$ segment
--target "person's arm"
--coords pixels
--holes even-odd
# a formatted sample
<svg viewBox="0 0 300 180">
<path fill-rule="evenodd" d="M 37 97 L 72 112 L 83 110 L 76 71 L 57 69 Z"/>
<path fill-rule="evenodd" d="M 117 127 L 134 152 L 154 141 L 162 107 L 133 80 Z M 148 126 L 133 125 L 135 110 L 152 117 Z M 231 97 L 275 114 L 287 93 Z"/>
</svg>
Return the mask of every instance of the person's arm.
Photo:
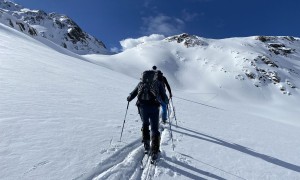
<svg viewBox="0 0 300 180">
<path fill-rule="evenodd" d="M 167 80 L 165 76 L 164 78 L 164 82 L 168 90 L 170 97 L 171 99 L 172 95 L 171 89 Z"/>
<path fill-rule="evenodd" d="M 166 92 L 163 84 L 161 83 L 163 82 L 159 82 L 159 93 L 162 100 L 162 101 L 167 102 L 168 99 L 165 98 L 168 98 L 166 94 Z"/>
<path fill-rule="evenodd" d="M 138 92 L 139 83 L 136 87 L 130 94 L 127 98 L 127 101 L 131 101 L 132 100 L 137 96 Z"/>
</svg>

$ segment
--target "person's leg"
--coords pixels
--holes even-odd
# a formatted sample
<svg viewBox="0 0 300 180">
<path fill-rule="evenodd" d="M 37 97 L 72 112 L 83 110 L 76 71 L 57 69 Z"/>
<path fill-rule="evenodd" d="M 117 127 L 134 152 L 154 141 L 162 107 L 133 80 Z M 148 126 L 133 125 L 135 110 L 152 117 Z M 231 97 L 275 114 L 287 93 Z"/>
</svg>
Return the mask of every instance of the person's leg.
<svg viewBox="0 0 300 180">
<path fill-rule="evenodd" d="M 151 132 L 151 141 L 152 139 L 151 146 L 151 150 L 153 154 L 157 154 L 159 152 L 160 144 L 160 133 L 158 129 L 159 129 L 159 107 L 154 106 L 154 107 L 151 108 L 150 118 Z"/>
<path fill-rule="evenodd" d="M 163 102 L 161 102 L 162 114 L 162 121 L 165 123 L 167 120 L 167 104 Z"/>
<path fill-rule="evenodd" d="M 158 135 L 159 133 L 159 107 L 155 106 L 154 106 L 150 108 L 149 111 L 150 124 L 151 128 L 151 136 Z"/>
<path fill-rule="evenodd" d="M 150 149 L 150 137 L 149 124 L 150 126 L 149 117 L 149 113 L 147 109 L 148 108 L 142 107 L 140 107 L 139 110 L 140 116 L 143 123 L 142 126 L 141 130 L 142 132 L 142 141 L 144 144 L 145 151 L 149 151 Z"/>
</svg>

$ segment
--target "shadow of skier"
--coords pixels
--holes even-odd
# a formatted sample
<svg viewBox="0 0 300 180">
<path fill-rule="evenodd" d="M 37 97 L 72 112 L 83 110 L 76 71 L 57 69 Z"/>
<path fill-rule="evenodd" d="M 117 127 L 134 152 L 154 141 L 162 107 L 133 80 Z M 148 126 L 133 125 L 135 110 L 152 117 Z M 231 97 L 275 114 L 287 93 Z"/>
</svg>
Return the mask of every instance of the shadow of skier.
<svg viewBox="0 0 300 180">
<path fill-rule="evenodd" d="M 192 130 L 182 127 L 179 126 L 176 128 L 193 133 L 195 134 L 192 134 L 174 129 L 173 130 L 174 132 L 186 135 L 191 137 L 210 142 L 229 148 L 233 149 L 252 156 L 259 158 L 275 165 L 281 166 L 282 167 L 296 172 L 300 172 L 300 166 L 292 164 L 276 158 L 260 153 L 254 151 L 249 148 L 234 143 L 230 143 L 215 137 L 205 134 Z M 196 134 L 198 135 L 193 135 Z"/>
<path fill-rule="evenodd" d="M 207 177 L 219 180 L 225 180 L 225 179 L 221 177 L 206 171 L 201 170 L 191 166 L 185 163 L 181 162 L 177 160 L 172 159 L 169 157 L 164 157 L 164 160 L 163 160 L 159 162 L 160 166 L 162 166 L 166 168 L 168 168 L 190 179 L 201 180 L 207 180 L 203 176 L 207 176 Z M 185 168 L 190 171 L 193 171 L 194 173 L 190 172 L 187 171 L 178 167 L 179 166 Z M 194 174 L 195 173 L 198 173 L 198 175 Z M 176 165 L 178 166 L 175 166 Z M 202 178 L 201 176 L 202 175 Z"/>
</svg>

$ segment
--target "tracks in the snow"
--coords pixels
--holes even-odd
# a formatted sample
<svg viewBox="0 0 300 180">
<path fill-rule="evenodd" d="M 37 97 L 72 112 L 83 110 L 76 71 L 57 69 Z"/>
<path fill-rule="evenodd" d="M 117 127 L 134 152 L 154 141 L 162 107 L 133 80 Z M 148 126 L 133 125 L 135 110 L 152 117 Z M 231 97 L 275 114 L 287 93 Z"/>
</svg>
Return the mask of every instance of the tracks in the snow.
<svg viewBox="0 0 300 180">
<path fill-rule="evenodd" d="M 89 172 L 82 175 L 75 180 L 95 180 L 110 179 L 115 180 L 119 179 L 140 180 L 152 179 L 154 175 L 155 171 L 155 166 L 150 163 L 150 159 L 144 167 L 144 169 L 140 169 L 141 162 L 144 156 L 144 149 L 141 143 L 141 139 L 138 139 L 119 150 L 110 157 L 100 163 L 93 169 Z"/>
<path fill-rule="evenodd" d="M 136 169 L 139 169 L 139 163 L 142 157 L 143 151 L 143 149 L 141 145 L 141 141 L 142 140 L 138 139 L 119 150 L 110 157 L 99 164 L 89 172 L 86 173 L 75 179 L 78 180 L 104 179 L 130 179 L 135 173 Z M 118 177 L 122 177 L 123 178 L 118 178 Z"/>
</svg>

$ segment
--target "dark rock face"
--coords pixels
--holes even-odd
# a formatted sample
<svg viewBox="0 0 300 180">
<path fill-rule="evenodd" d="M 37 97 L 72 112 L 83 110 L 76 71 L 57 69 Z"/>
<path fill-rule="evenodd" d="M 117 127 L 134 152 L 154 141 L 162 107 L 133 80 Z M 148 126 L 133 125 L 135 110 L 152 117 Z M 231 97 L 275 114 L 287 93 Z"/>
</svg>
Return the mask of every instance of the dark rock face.
<svg viewBox="0 0 300 180">
<path fill-rule="evenodd" d="M 200 38 L 196 36 L 190 35 L 186 33 L 181 34 L 176 36 L 174 36 L 164 39 L 170 42 L 174 42 L 174 41 L 178 43 L 183 43 L 188 49 L 188 47 L 203 46 L 207 46 L 208 44 Z"/>
<path fill-rule="evenodd" d="M 256 37 L 256 39 L 261 41 L 262 42 L 266 42 L 271 41 L 275 39 L 275 37 L 271 36 L 260 36 Z"/>
<path fill-rule="evenodd" d="M 44 11 L 38 10 L 40 11 L 34 12 L 28 11 L 23 14 L 27 16 L 23 16 L 22 20 L 23 20 L 28 23 L 31 24 L 35 24 L 40 23 L 44 20 L 47 19 L 47 13 L 44 12 Z M 18 16 L 17 14 L 13 14 L 13 15 Z"/>
<path fill-rule="evenodd" d="M 25 31 L 25 27 L 23 23 L 16 22 L 16 24 L 20 27 L 18 28 L 22 31 Z"/>
<path fill-rule="evenodd" d="M 79 41 L 83 40 L 82 41 L 86 40 L 85 37 L 85 35 L 79 27 L 73 27 L 75 28 L 71 28 L 68 33 L 67 36 L 68 34 L 68 38 L 69 36 L 71 40 L 72 39 L 74 44 L 78 41 Z"/>
<path fill-rule="evenodd" d="M 260 61 L 261 61 L 267 65 L 271 67 L 274 67 L 278 68 L 278 65 L 270 59 L 268 57 L 264 56 L 259 56 L 255 59 L 253 60 L 257 62 Z"/>
<path fill-rule="evenodd" d="M 5 9 L 15 10 L 19 10 L 23 7 L 19 5 L 9 1 L 3 0 L 1 0 L 0 3 L 0 8 Z"/>
<path fill-rule="evenodd" d="M 177 36 L 174 36 L 167 39 L 170 41 L 176 41 L 177 43 L 181 43 L 182 42 L 189 37 L 191 36 L 185 33 Z"/>
<path fill-rule="evenodd" d="M 257 79 L 260 84 L 264 84 L 268 82 L 270 82 L 274 84 L 280 83 L 281 79 L 276 71 L 277 67 L 278 68 L 280 67 L 269 58 L 265 56 L 258 56 L 258 57 L 254 59 L 254 62 L 252 61 L 251 65 L 255 71 L 255 73 L 253 72 L 247 72 L 246 70 L 245 74 L 251 79 Z M 263 64 L 268 65 L 266 66 L 271 68 L 261 68 L 261 65 L 259 68 L 258 64 Z M 258 88 L 261 85 L 257 85 Z"/>
<path fill-rule="evenodd" d="M 278 39 L 278 37 L 274 36 L 257 36 L 256 39 L 262 42 L 266 42 L 273 41 Z M 297 40 L 293 37 L 291 36 L 284 36 L 286 37 L 282 37 L 285 39 L 292 42 Z"/>
<path fill-rule="evenodd" d="M 253 60 L 249 60 L 250 67 L 246 68 L 243 70 L 246 76 L 255 83 L 253 84 L 257 87 L 265 86 L 272 83 L 272 84 L 276 85 L 283 94 L 291 95 L 291 91 L 290 93 L 289 90 L 297 88 L 293 82 L 287 78 L 286 73 L 293 74 L 299 76 L 296 70 L 290 69 L 286 69 L 284 60 L 289 59 L 289 56 L 293 56 L 296 50 L 290 47 L 296 47 L 300 40 L 293 37 L 288 36 L 284 37 L 266 36 L 260 36 L 255 39 L 263 42 L 262 47 L 267 51 L 271 52 L 259 55 L 255 58 Z"/>
<path fill-rule="evenodd" d="M 276 54 L 277 55 L 281 54 L 285 55 L 290 54 L 294 51 L 295 51 L 295 50 L 291 48 L 287 48 L 284 44 L 280 43 L 269 43 L 269 46 L 268 47 L 270 52 L 272 52 Z"/>
<path fill-rule="evenodd" d="M 274 53 L 276 55 L 285 55 L 285 56 L 294 52 L 296 50 L 291 48 L 290 48 L 286 46 L 287 45 L 279 42 L 278 42 L 279 40 L 284 41 L 282 40 L 286 40 L 291 43 L 292 43 L 297 40 L 294 37 L 290 36 L 281 37 L 269 36 L 260 36 L 256 37 L 256 39 L 264 43 L 265 43 L 268 48 L 270 52 Z"/>
<path fill-rule="evenodd" d="M 2 23 L 26 34 L 33 36 L 38 36 L 38 34 L 35 28 L 32 27 L 23 21 L 19 20 L 17 20 L 14 16 L 7 14 L 7 12 L 3 10 L 0 9 L 0 22 L 2 22 Z"/>
</svg>

